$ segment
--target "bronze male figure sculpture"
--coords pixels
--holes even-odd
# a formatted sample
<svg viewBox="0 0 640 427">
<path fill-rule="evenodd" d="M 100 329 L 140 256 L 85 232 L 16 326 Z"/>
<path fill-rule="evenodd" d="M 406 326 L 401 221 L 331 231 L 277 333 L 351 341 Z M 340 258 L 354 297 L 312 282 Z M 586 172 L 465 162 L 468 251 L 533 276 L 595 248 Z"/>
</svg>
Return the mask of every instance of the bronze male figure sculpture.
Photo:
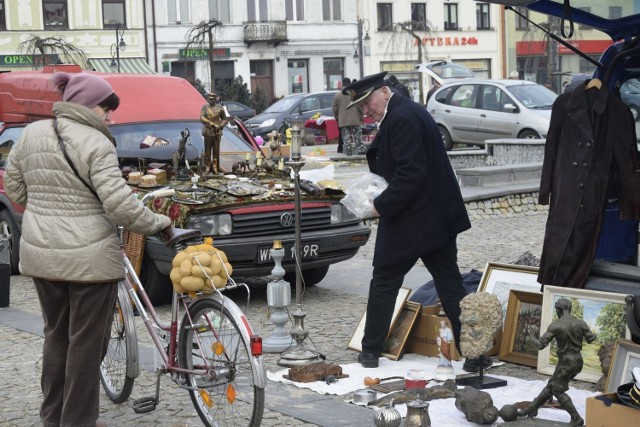
<svg viewBox="0 0 640 427">
<path fill-rule="evenodd" d="M 554 395 L 562 409 L 566 410 L 571 416 L 570 426 L 584 426 L 584 421 L 578 413 L 569 396 L 566 392 L 569 388 L 569 382 L 579 374 L 583 367 L 583 359 L 581 353 L 583 342 L 591 343 L 596 339 L 596 335 L 590 330 L 586 322 L 571 315 L 571 302 L 565 298 L 561 298 L 554 304 L 559 319 L 552 322 L 545 333 L 538 339 L 531 334 L 530 337 L 535 346 L 542 351 L 554 339 L 556 339 L 558 360 L 555 371 L 545 387 L 529 406 L 517 412 L 519 416 L 536 417 L 539 408 Z"/>
<path fill-rule="evenodd" d="M 219 96 L 212 92 L 207 94 L 206 98 L 208 103 L 202 107 L 200 120 L 203 125 L 202 134 L 204 138 L 204 143 L 205 147 L 204 151 L 205 165 L 207 172 L 216 174 L 222 172 L 220 168 L 220 143 L 224 127 L 228 122 L 224 107 L 219 102 Z"/>
</svg>

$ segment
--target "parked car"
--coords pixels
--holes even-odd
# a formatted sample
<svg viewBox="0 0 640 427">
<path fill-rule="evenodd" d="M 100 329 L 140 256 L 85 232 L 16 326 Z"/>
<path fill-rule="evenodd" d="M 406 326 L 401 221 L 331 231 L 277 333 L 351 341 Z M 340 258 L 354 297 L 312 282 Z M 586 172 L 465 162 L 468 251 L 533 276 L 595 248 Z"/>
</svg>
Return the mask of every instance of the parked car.
<svg viewBox="0 0 640 427">
<path fill-rule="evenodd" d="M 246 121 L 245 124 L 254 136 L 262 136 L 266 141 L 266 135 L 273 131 L 281 128 L 285 119 L 289 119 L 289 123 L 298 122 L 304 122 L 319 112 L 323 116 L 333 117 L 332 106 L 333 99 L 338 92 L 336 91 L 324 91 L 326 92 L 304 93 L 296 94 L 285 97 L 272 105 L 260 114 Z"/>
<path fill-rule="evenodd" d="M 486 140 L 501 138 L 519 138 L 536 139 L 545 138 L 548 130 L 552 106 L 557 96 L 554 92 L 543 86 L 532 82 L 521 80 L 471 80 L 466 79 L 453 83 L 445 84 L 434 93 L 427 105 L 427 109 L 434 118 L 439 127 L 446 149 L 451 150 L 454 144 L 483 145 Z"/>
<path fill-rule="evenodd" d="M 636 122 L 640 120 L 640 78 L 633 78 L 625 81 L 620 87 L 620 96 L 623 102 L 628 105 Z"/>
<path fill-rule="evenodd" d="M 117 152 L 122 169 L 147 166 L 166 168 L 168 177 L 183 131 L 188 128 L 190 135 L 186 145 L 186 158 L 192 166 L 196 165 L 204 147 L 200 110 L 205 101 L 197 90 L 184 79 L 167 76 L 134 74 L 100 73 L 102 77 L 110 83 L 120 98 L 120 107 L 111 114 L 111 130 L 117 143 Z M 170 205 L 156 207 L 172 217 L 180 227 L 200 230 L 204 236 L 212 236 L 217 247 L 225 252 L 237 277 L 270 275 L 274 265 L 268 253 L 275 240 L 280 240 L 287 253 L 282 265 L 286 272 L 285 280 L 296 283 L 292 249 L 295 238 L 294 227 L 295 205 L 293 191 L 285 191 L 273 197 L 254 198 L 255 193 L 227 193 L 225 189 L 242 182 L 227 175 L 223 189 L 211 202 L 193 203 L 176 199 L 165 201 Z M 340 204 L 341 195 L 327 194 L 313 195 L 303 192 L 302 197 L 302 257 L 301 264 L 303 281 L 309 286 L 319 283 L 327 273 L 330 265 L 353 257 L 370 236 L 370 229 Z M 33 121 L 52 117 L 52 105 L 61 98 L 49 82 L 54 71 L 81 72 L 79 66 L 50 66 L 41 71 L 0 72 L 0 156 L 4 161 L 26 125 Z M 155 237 L 150 235 L 145 242 L 140 275 L 144 287 L 154 303 L 166 302 L 172 296 L 172 286 L 168 276 L 174 253 Z M 227 172 L 260 149 L 248 130 L 239 119 L 233 117 L 223 131 L 221 143 L 221 169 Z M 24 208 L 11 202 L 3 189 L 4 164 L 0 163 L 0 237 L 8 238 L 12 273 L 18 273 L 20 230 Z M 172 188 L 191 188 L 190 182 L 170 181 Z M 256 181 L 252 186 L 269 185 Z M 157 141 L 149 146 L 148 141 Z"/>
<path fill-rule="evenodd" d="M 246 105 L 239 102 L 233 101 L 225 101 L 221 103 L 226 107 L 228 114 L 234 116 L 244 121 L 251 118 L 256 116 L 256 110 Z"/>
</svg>

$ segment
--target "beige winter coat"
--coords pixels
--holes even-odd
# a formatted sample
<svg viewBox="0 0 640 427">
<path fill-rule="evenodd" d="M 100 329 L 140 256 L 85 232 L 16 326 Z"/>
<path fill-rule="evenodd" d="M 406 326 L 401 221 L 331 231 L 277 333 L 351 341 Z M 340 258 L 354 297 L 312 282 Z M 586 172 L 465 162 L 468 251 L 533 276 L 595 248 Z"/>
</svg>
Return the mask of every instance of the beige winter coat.
<svg viewBox="0 0 640 427">
<path fill-rule="evenodd" d="M 82 178 L 99 194 L 99 201 L 75 175 L 59 148 L 52 120 L 43 120 L 28 125 L 11 151 L 7 161 L 4 182 L 8 196 L 15 202 L 26 206 L 22 222 L 20 246 L 20 270 L 22 274 L 43 279 L 90 283 L 95 282 L 115 281 L 124 277 L 124 267 L 115 230 L 116 224 L 138 233 L 152 234 L 170 225 L 170 218 L 152 212 L 136 199 L 122 177 L 110 131 L 93 111 L 78 104 L 59 102 L 54 105 L 54 114 L 58 120 L 58 129 L 70 158 Z"/>
<path fill-rule="evenodd" d="M 360 126 L 363 121 L 363 115 L 361 107 L 358 105 L 348 109 L 347 108 L 351 101 L 351 97 L 338 92 L 333 99 L 332 108 L 334 116 L 338 122 L 338 127 L 355 126 Z"/>
</svg>

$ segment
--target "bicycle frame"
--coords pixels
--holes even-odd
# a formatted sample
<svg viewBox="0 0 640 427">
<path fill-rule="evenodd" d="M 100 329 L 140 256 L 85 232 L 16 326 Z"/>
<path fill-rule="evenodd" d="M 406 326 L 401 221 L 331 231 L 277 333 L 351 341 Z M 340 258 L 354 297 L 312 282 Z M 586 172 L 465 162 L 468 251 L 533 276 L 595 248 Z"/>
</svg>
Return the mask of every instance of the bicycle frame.
<svg viewBox="0 0 640 427">
<path fill-rule="evenodd" d="M 125 279 L 122 283 L 138 311 L 163 361 L 163 371 L 171 373 L 174 380 L 178 379 L 172 374 L 195 374 L 201 371 L 184 369 L 179 367 L 176 354 L 178 337 L 179 300 L 187 314 L 190 301 L 190 297 L 182 297 L 174 290 L 172 296 L 171 323 L 162 322 L 144 289 L 131 263 L 123 249 L 121 249 L 126 272 Z M 216 288 L 216 293 L 209 295 L 202 295 L 193 300 L 194 302 L 203 298 L 210 298 L 218 301 L 231 316 L 239 320 L 238 324 L 242 325 L 241 332 L 246 343 L 250 343 L 253 332 L 246 317 L 236 304 L 223 295 Z M 261 370 L 258 358 L 251 353 L 250 361 L 253 366 L 253 376 L 254 384 L 259 388 L 264 389 L 266 385 L 266 376 L 257 375 Z M 168 349 L 164 347 L 161 339 L 155 327 L 168 333 Z M 136 354 L 134 365 L 138 366 L 138 358 Z M 139 366 L 134 371 L 136 377 L 139 373 Z M 213 333 L 217 334 L 215 328 L 211 328 Z M 178 385 L 185 387 L 182 383 Z"/>
</svg>

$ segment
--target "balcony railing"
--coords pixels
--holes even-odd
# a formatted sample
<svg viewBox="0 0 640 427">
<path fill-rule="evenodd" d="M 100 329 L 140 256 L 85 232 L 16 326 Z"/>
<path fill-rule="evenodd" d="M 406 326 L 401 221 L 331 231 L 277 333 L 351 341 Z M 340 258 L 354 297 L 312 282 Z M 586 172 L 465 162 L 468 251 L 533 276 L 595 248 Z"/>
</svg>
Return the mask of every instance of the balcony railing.
<svg viewBox="0 0 640 427">
<path fill-rule="evenodd" d="M 249 46 L 254 43 L 259 42 L 274 43 L 274 46 L 280 43 L 288 41 L 287 34 L 287 23 L 284 21 L 264 21 L 258 22 L 256 21 L 244 22 L 244 42 Z"/>
</svg>

